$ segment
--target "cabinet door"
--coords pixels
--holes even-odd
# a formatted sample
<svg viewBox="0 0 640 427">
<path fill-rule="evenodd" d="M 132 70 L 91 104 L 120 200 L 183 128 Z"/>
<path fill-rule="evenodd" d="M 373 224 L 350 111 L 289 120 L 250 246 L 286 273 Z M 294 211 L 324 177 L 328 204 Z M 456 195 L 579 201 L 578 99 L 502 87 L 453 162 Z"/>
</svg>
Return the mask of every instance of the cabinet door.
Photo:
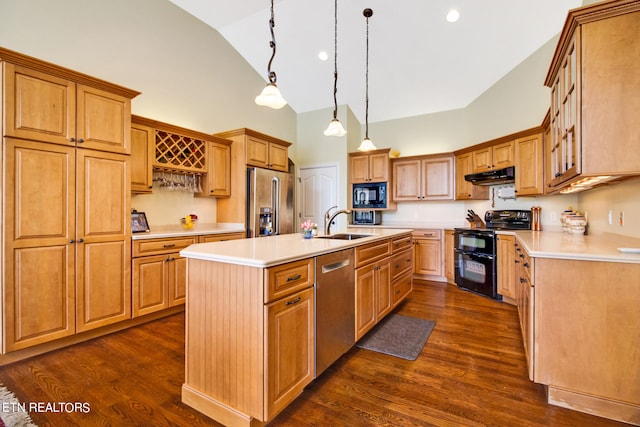
<svg viewBox="0 0 640 427">
<path fill-rule="evenodd" d="M 543 145 L 542 134 L 537 134 L 531 136 L 520 138 L 515 141 L 516 168 L 515 169 L 515 190 L 518 196 L 543 194 L 544 189 L 543 184 Z"/>
<path fill-rule="evenodd" d="M 393 199 L 396 201 L 414 201 L 419 200 L 422 195 L 421 180 L 421 160 L 406 160 L 404 161 L 393 161 Z"/>
<path fill-rule="evenodd" d="M 75 171 L 74 148 L 59 145 L 6 138 L 5 143 L 4 196 L 3 223 L 4 227 L 3 308 L 3 352 L 14 351 L 75 334 L 75 244 L 71 243 L 75 226 Z"/>
<path fill-rule="evenodd" d="M 388 152 L 378 154 L 373 154 L 369 155 L 369 175 L 368 177 L 370 182 L 387 182 L 389 178 L 389 167 L 390 161 Z"/>
<path fill-rule="evenodd" d="M 498 262 L 497 269 L 497 287 L 498 293 L 506 297 L 516 299 L 515 284 L 515 237 L 510 235 L 499 235 L 497 238 L 497 258 Z"/>
<path fill-rule="evenodd" d="M 369 155 L 355 155 L 350 157 L 350 174 L 352 183 L 364 183 L 369 182 Z"/>
<path fill-rule="evenodd" d="M 168 289 L 167 285 L 168 279 L 168 265 L 170 255 L 158 255 L 154 256 L 149 256 L 133 259 L 133 282 L 132 287 L 133 301 L 133 317 L 140 316 L 158 311 L 167 308 L 168 304 Z"/>
<path fill-rule="evenodd" d="M 393 300 L 391 281 L 391 264 L 389 258 L 387 260 L 376 264 L 374 268 L 375 273 L 376 291 L 375 299 L 376 301 L 376 322 L 380 321 L 385 316 L 391 311 Z"/>
<path fill-rule="evenodd" d="M 442 276 L 441 240 L 419 239 L 414 238 L 415 251 L 414 254 L 414 273 L 420 274 Z"/>
<path fill-rule="evenodd" d="M 129 98 L 117 95 L 98 89 L 82 85 L 77 85 L 77 104 L 76 139 L 81 147 L 87 149 L 92 149 L 123 154 L 131 154 L 130 144 L 131 102 Z"/>
<path fill-rule="evenodd" d="M 76 230 L 77 256 L 76 286 L 77 290 L 77 332 L 95 328 L 131 318 L 131 256 L 129 202 L 130 185 L 129 156 L 82 149 L 77 149 L 76 153 L 77 163 L 77 204 L 78 218 Z"/>
<path fill-rule="evenodd" d="M 169 269 L 168 276 L 169 280 L 167 285 L 169 298 L 168 303 L 169 306 L 174 306 L 184 304 L 186 299 L 187 262 L 186 258 L 180 256 L 179 253 L 171 254 L 171 255 L 168 265 Z"/>
<path fill-rule="evenodd" d="M 427 200 L 448 200 L 453 199 L 453 165 L 452 158 L 435 158 L 433 159 L 426 159 L 422 161 L 422 199 Z"/>
<path fill-rule="evenodd" d="M 304 388 L 313 380 L 314 372 L 314 307 L 313 288 L 309 288 L 265 306 L 267 325 L 267 398 L 266 419 L 270 419 L 300 394 Z"/>
<path fill-rule="evenodd" d="M 154 153 L 154 146 L 155 136 L 154 129 L 147 126 L 136 124 L 131 124 L 131 189 L 132 193 L 151 193 L 153 184 L 152 180 L 153 176 L 152 165 Z"/>
<path fill-rule="evenodd" d="M 269 163 L 269 143 L 266 141 L 255 137 L 247 136 L 246 143 L 246 164 L 252 166 L 267 168 Z"/>
<path fill-rule="evenodd" d="M 208 168 L 206 182 L 206 196 L 227 197 L 231 195 L 231 147 L 223 144 L 208 142 Z"/>
<path fill-rule="evenodd" d="M 357 340 L 366 334 L 376 323 L 375 278 L 375 264 L 370 264 L 355 270 L 355 286 L 356 300 L 355 315 L 356 323 L 355 328 Z"/>
<path fill-rule="evenodd" d="M 447 278 L 447 282 L 453 284 L 455 283 L 455 279 L 454 246 L 454 237 L 453 230 L 445 230 L 444 237 L 444 265 L 445 277 Z"/>
<path fill-rule="evenodd" d="M 491 147 L 487 147 L 485 148 L 476 150 L 472 152 L 473 164 L 473 172 L 475 173 L 484 172 L 492 169 L 492 154 Z"/>
<path fill-rule="evenodd" d="M 269 161 L 268 168 L 284 172 L 288 172 L 288 148 L 284 146 L 270 142 L 269 147 Z"/>
<path fill-rule="evenodd" d="M 76 84 L 67 80 L 4 62 L 5 118 L 4 135 L 65 145 L 76 145 L 70 140 L 75 137 L 76 127 Z"/>
<path fill-rule="evenodd" d="M 463 200 L 472 199 L 473 184 L 464 179 L 465 175 L 473 173 L 473 162 L 472 153 L 467 153 L 457 156 L 456 157 L 455 177 L 456 191 L 456 200 Z"/>
<path fill-rule="evenodd" d="M 514 161 L 515 157 L 514 152 L 514 141 L 510 141 L 503 143 L 494 145 L 492 148 L 492 169 L 500 169 L 511 166 L 514 166 Z"/>
</svg>

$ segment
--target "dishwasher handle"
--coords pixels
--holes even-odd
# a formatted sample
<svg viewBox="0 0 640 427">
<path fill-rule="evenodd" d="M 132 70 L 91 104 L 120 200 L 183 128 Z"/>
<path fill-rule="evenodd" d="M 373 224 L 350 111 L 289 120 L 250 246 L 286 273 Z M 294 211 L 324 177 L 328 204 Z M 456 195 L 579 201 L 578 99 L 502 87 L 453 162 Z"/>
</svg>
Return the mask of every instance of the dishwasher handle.
<svg viewBox="0 0 640 427">
<path fill-rule="evenodd" d="M 350 260 L 348 259 L 344 259 L 346 260 L 339 261 L 331 264 L 323 265 L 321 266 L 321 270 L 322 274 L 326 274 L 340 269 L 346 267 L 350 265 Z"/>
</svg>

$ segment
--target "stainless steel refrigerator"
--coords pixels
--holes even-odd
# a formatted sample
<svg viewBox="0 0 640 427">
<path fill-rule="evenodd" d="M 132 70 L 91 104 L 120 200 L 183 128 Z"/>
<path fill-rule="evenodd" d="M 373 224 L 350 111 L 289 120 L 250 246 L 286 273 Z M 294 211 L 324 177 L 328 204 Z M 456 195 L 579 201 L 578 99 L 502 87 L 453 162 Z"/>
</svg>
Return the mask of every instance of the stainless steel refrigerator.
<svg viewBox="0 0 640 427">
<path fill-rule="evenodd" d="M 248 237 L 259 237 L 271 235 L 293 233 L 294 221 L 294 178 L 293 174 L 258 168 L 247 168 L 247 221 L 246 228 Z"/>
</svg>

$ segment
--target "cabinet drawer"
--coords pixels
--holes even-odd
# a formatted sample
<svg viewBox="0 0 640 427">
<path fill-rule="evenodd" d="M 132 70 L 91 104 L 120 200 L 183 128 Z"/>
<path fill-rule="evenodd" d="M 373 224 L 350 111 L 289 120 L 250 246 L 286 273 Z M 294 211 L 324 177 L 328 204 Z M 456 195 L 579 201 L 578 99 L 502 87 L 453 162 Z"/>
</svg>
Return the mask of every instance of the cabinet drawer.
<svg viewBox="0 0 640 427">
<path fill-rule="evenodd" d="M 412 271 L 413 261 L 413 252 L 409 245 L 407 250 L 400 252 L 394 255 L 391 262 L 391 275 L 392 279 L 396 278 L 404 272 L 407 271 Z"/>
<path fill-rule="evenodd" d="M 230 233 L 214 234 L 202 235 L 198 236 L 198 243 L 202 243 L 222 241 L 230 240 L 241 239 L 245 238 L 245 232 L 239 232 L 237 233 Z"/>
<path fill-rule="evenodd" d="M 133 257 L 170 253 L 173 252 L 177 252 L 195 243 L 195 237 L 182 237 L 178 238 L 149 239 L 139 240 L 133 240 Z"/>
<path fill-rule="evenodd" d="M 355 267 L 357 268 L 366 264 L 380 260 L 391 254 L 391 240 L 386 240 L 381 242 L 375 242 L 365 245 L 360 246 L 355 248 Z"/>
<path fill-rule="evenodd" d="M 392 298 L 392 304 L 395 305 L 408 294 L 412 289 L 412 280 L 413 276 L 411 270 L 398 279 L 393 281 Z"/>
<path fill-rule="evenodd" d="M 432 239 L 437 240 L 441 239 L 441 230 L 421 229 L 420 229 L 412 231 L 412 236 L 415 240 L 417 238 L 424 239 Z"/>
<path fill-rule="evenodd" d="M 314 281 L 314 259 L 311 258 L 277 266 L 265 270 L 265 279 L 266 283 L 264 301 L 266 303 L 293 293 L 297 291 L 313 285 Z"/>
<path fill-rule="evenodd" d="M 412 242 L 412 238 L 410 234 L 394 239 L 392 243 L 392 249 L 393 253 L 395 253 L 401 251 L 406 248 L 411 247 Z"/>
</svg>

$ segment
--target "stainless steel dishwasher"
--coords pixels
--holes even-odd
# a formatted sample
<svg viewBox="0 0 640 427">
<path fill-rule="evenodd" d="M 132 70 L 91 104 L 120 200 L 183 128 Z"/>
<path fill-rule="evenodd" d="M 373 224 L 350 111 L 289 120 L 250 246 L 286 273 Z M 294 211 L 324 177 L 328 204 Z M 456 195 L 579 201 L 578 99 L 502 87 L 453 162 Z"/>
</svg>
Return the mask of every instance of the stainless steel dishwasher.
<svg viewBox="0 0 640 427">
<path fill-rule="evenodd" d="M 315 353 L 316 365 L 315 376 L 318 376 L 355 344 L 355 320 L 354 249 L 348 249 L 316 257 L 315 311 L 316 315 L 315 326 L 316 349 Z"/>
</svg>

